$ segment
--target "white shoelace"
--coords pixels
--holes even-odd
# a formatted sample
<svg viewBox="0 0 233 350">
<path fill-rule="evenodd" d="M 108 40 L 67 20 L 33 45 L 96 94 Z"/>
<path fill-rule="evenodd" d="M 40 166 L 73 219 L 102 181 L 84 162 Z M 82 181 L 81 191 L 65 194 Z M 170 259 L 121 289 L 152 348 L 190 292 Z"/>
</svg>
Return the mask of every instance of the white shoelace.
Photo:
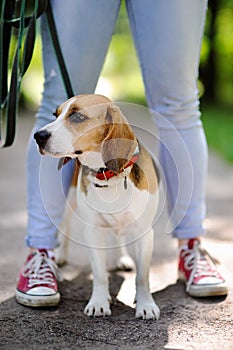
<svg viewBox="0 0 233 350">
<path fill-rule="evenodd" d="M 28 285 L 30 288 L 39 285 L 44 284 L 48 284 L 53 286 L 55 285 L 54 280 L 53 273 L 57 280 L 62 280 L 62 276 L 55 262 L 51 259 L 47 257 L 46 253 L 42 252 L 36 251 L 33 257 L 26 263 L 22 272 L 22 275 L 29 278 Z"/>
<path fill-rule="evenodd" d="M 184 258 L 184 265 L 185 269 L 191 271 L 189 278 L 187 282 L 186 289 L 187 293 L 189 291 L 195 277 L 201 276 L 218 278 L 218 273 L 215 267 L 215 265 L 218 261 L 214 258 L 205 250 L 200 248 L 199 243 L 195 241 L 193 249 L 187 249 L 181 253 L 183 258 Z"/>
</svg>

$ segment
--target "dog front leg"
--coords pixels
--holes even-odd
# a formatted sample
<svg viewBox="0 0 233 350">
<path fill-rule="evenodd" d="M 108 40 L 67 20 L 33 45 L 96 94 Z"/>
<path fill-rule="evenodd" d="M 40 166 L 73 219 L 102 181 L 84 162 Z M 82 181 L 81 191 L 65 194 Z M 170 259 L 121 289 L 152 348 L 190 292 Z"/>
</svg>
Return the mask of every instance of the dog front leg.
<svg viewBox="0 0 233 350">
<path fill-rule="evenodd" d="M 136 276 L 136 294 L 135 298 L 136 304 L 136 317 L 146 319 L 159 319 L 160 311 L 153 298 L 150 292 L 149 285 L 149 272 L 152 255 L 153 247 L 153 237 L 154 233 L 152 228 L 140 238 L 134 243 L 134 253 L 136 264 L 137 275 Z"/>
<path fill-rule="evenodd" d="M 93 276 L 93 285 L 92 294 L 90 299 L 87 305 L 84 310 L 84 313 L 88 316 L 104 316 L 111 315 L 110 304 L 111 298 L 109 293 L 108 284 L 108 279 L 106 267 L 106 263 L 105 248 L 93 248 L 99 246 L 100 246 L 100 241 L 96 242 L 95 243 L 95 239 L 89 239 L 94 236 L 100 237 L 98 236 L 102 235 L 98 232 L 93 232 L 95 233 L 88 234 L 89 238 L 88 243 L 90 247 L 89 250 L 89 257 L 91 265 Z"/>
</svg>

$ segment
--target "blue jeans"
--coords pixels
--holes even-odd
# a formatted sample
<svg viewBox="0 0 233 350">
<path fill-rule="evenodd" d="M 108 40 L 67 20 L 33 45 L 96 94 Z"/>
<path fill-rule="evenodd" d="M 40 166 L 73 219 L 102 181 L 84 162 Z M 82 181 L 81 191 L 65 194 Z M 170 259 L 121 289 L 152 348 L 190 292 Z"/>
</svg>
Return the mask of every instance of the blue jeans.
<svg viewBox="0 0 233 350">
<path fill-rule="evenodd" d="M 132 32 L 143 76 L 148 106 L 165 117 L 157 121 L 161 140 L 160 159 L 166 178 L 170 211 L 174 225 L 173 236 L 182 239 L 200 236 L 204 232 L 202 223 L 205 216 L 205 183 L 207 167 L 207 150 L 205 137 L 200 119 L 197 83 L 200 49 L 207 5 L 207 0 L 127 0 L 126 4 Z M 75 94 L 94 92 L 104 61 L 113 32 L 120 6 L 121 0 L 65 0 L 52 3 L 59 38 Z M 32 137 L 29 143 L 27 167 L 28 181 L 28 217 L 27 246 L 51 249 L 57 245 L 57 227 L 61 222 L 66 198 L 72 174 L 72 164 L 67 164 L 62 172 L 57 172 L 57 159 L 41 157 Z M 48 31 L 46 19 L 42 16 L 41 25 L 45 82 L 41 105 L 36 116 L 37 120 L 33 132 L 53 120 L 53 113 L 57 106 L 67 98 Z M 192 186 L 191 198 L 185 198 L 185 188 Z M 183 155 L 184 145 L 190 161 L 188 167 Z M 184 189 L 179 196 L 178 181 Z"/>
</svg>

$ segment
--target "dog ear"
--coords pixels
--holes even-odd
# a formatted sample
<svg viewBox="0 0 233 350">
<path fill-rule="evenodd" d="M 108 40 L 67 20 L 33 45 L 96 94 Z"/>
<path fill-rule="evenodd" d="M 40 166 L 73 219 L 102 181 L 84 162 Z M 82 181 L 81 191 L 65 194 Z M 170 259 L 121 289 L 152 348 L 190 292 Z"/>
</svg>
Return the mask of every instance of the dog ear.
<svg viewBox="0 0 233 350">
<path fill-rule="evenodd" d="M 117 106 L 113 105 L 109 105 L 106 114 L 105 118 L 105 122 L 108 126 L 108 132 L 101 145 L 102 157 L 107 168 L 117 174 L 121 171 L 131 158 L 136 147 L 137 143 L 136 138 L 131 128 L 126 119 L 123 115 L 121 111 Z"/>
</svg>

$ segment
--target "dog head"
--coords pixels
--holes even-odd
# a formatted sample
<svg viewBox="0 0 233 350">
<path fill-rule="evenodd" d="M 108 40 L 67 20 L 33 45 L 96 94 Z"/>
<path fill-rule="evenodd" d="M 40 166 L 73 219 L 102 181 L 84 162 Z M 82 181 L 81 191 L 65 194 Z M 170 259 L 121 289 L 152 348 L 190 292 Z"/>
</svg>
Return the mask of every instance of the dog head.
<svg viewBox="0 0 233 350">
<path fill-rule="evenodd" d="M 104 166 L 117 173 L 127 164 L 137 146 L 137 142 L 134 134 L 126 119 L 119 108 L 110 100 L 104 96 L 92 94 L 93 95 L 79 95 L 71 98 L 59 106 L 55 112 L 56 120 L 36 132 L 34 136 L 39 147 L 41 154 L 45 154 L 60 158 L 63 157 L 78 158 L 81 163 L 91 168 L 98 168 Z"/>
</svg>

